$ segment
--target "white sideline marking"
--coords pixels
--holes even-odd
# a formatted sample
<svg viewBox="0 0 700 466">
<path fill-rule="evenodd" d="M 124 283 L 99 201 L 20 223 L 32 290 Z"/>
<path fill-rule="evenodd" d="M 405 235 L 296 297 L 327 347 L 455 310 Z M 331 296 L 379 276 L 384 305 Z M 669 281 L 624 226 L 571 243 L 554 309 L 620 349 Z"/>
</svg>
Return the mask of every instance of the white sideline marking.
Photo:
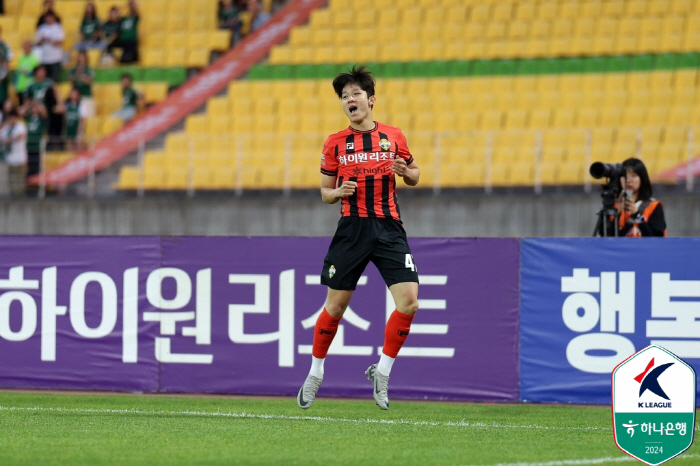
<svg viewBox="0 0 700 466">
<path fill-rule="evenodd" d="M 65 408 L 55 407 L 13 407 L 0 405 L 0 411 L 40 411 L 87 414 L 129 414 L 152 415 L 180 415 L 258 419 L 309 421 L 401 425 L 485 428 L 530 429 L 545 430 L 569 430 L 592 431 L 611 431 L 612 427 L 594 427 L 552 426 L 530 425 L 517 425 L 458 421 L 414 421 L 402 419 L 393 420 L 364 418 L 355 419 L 314 416 L 291 416 L 276 414 L 262 414 L 242 412 L 202 411 L 185 410 L 179 411 L 126 409 Z M 548 463 L 517 463 L 507 464 L 490 466 L 550 466 Z M 696 422 L 695 431 L 700 431 L 700 426 Z"/>
<path fill-rule="evenodd" d="M 495 423 L 489 424 L 477 422 L 453 421 L 414 421 L 402 419 L 393 420 L 364 418 L 357 419 L 314 416 L 292 416 L 273 414 L 262 414 L 242 412 L 223 412 L 195 411 L 189 410 L 175 411 L 124 409 L 65 408 L 43 407 L 18 407 L 0 406 L 0 411 L 39 411 L 90 414 L 130 414 L 153 415 L 182 415 L 239 418 L 285 420 L 358 423 L 398 425 L 459 427 L 486 428 L 535 429 L 546 430 L 612 430 L 607 427 L 583 427 L 561 426 L 519 425 L 499 424 Z"/>
<path fill-rule="evenodd" d="M 592 465 L 610 462 L 625 462 L 638 461 L 630 456 L 624 456 L 622 457 L 610 457 L 586 459 L 564 460 L 559 460 L 544 462 L 536 462 L 500 463 L 488 465 L 478 465 L 481 466 L 575 466 Z M 680 456 L 674 457 L 679 459 L 690 458 L 700 458 L 700 454 L 681 454 Z"/>
</svg>

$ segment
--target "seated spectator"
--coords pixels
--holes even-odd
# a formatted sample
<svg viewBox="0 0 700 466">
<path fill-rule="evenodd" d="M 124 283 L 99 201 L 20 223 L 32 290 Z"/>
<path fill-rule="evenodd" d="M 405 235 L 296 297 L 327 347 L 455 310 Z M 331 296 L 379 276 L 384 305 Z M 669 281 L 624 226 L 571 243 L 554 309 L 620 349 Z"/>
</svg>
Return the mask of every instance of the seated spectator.
<svg viewBox="0 0 700 466">
<path fill-rule="evenodd" d="M 134 118 L 136 116 L 139 98 L 140 98 L 137 92 L 132 88 L 132 75 L 126 73 L 121 76 L 123 103 L 121 109 L 113 113 L 111 117 L 120 118 L 127 122 Z"/>
<path fill-rule="evenodd" d="M 241 21 L 240 16 L 241 10 L 234 4 L 232 0 L 221 0 L 219 7 L 218 17 L 219 23 L 219 28 L 231 30 L 232 33 L 231 38 L 231 45 L 240 40 L 241 36 L 242 21 Z"/>
<path fill-rule="evenodd" d="M 86 116 L 83 112 L 81 104 L 81 95 L 78 89 L 75 87 L 70 90 L 69 95 L 65 102 L 59 106 L 58 111 L 64 115 L 65 121 L 65 131 L 66 149 L 70 151 L 76 151 L 80 149 L 84 140 L 83 136 L 84 132 L 84 123 Z"/>
<path fill-rule="evenodd" d="M 42 103 L 46 109 L 48 117 L 48 126 L 49 142 L 47 146 L 49 150 L 59 149 L 61 145 L 61 139 L 63 122 L 62 115 L 58 114 L 56 110 L 58 99 L 51 79 L 46 77 L 46 70 L 44 66 L 40 65 L 35 70 L 34 77 L 34 81 L 29 87 L 27 93 L 27 98 L 22 109 L 23 113 L 26 113 L 31 104 L 35 101 Z"/>
<path fill-rule="evenodd" d="M 20 59 L 15 74 L 15 91 L 18 97 L 20 106 L 23 105 L 26 98 L 26 94 L 29 87 L 34 81 L 33 76 L 34 70 L 41 64 L 41 60 L 33 51 L 33 46 L 31 41 L 25 40 L 23 43 L 23 49 L 24 55 Z"/>
<path fill-rule="evenodd" d="M 43 104 L 37 101 L 33 101 L 29 106 L 25 108 L 25 112 L 24 116 L 27 127 L 27 139 L 26 143 L 27 155 L 27 178 L 40 172 L 41 166 L 42 140 L 46 130 L 47 111 Z"/>
<path fill-rule="evenodd" d="M 248 8 L 251 18 L 251 23 L 250 32 L 256 31 L 258 29 L 265 23 L 270 19 L 270 14 L 266 11 L 263 8 L 259 1 L 260 0 L 247 0 Z"/>
<path fill-rule="evenodd" d="M 55 82 L 59 82 L 62 70 L 63 52 L 63 43 L 65 39 L 65 33 L 62 27 L 56 20 L 56 15 L 49 11 L 46 15 L 45 22 L 38 28 L 36 36 L 35 44 L 41 48 L 41 62 L 47 69 L 47 74 Z"/>
<path fill-rule="evenodd" d="M 95 116 L 95 104 L 92 95 L 92 84 L 96 73 L 89 67 L 88 56 L 85 51 L 81 51 L 78 55 L 77 63 L 74 69 L 70 73 L 68 78 L 72 85 L 80 91 L 82 111 L 88 119 Z"/>
<path fill-rule="evenodd" d="M 57 22 L 61 24 L 61 18 L 56 13 L 53 8 L 54 6 L 54 0 L 44 0 L 43 13 L 39 18 L 37 24 L 37 29 L 45 23 L 46 18 L 47 14 L 52 13 L 55 17 Z"/>
<path fill-rule="evenodd" d="M 9 63 L 13 57 L 12 51 L 8 44 L 2 39 L 2 29 L 0 26 L 0 101 L 6 100 L 8 96 L 8 89 L 9 79 L 8 75 L 9 71 Z"/>
<path fill-rule="evenodd" d="M 120 15 L 117 7 L 112 7 L 110 10 L 108 19 L 102 26 L 102 31 L 104 43 L 107 53 L 102 57 L 103 65 L 109 65 L 114 63 L 113 50 L 118 42 L 120 25 Z"/>
<path fill-rule="evenodd" d="M 25 123 L 20 119 L 18 111 L 13 108 L 8 114 L 8 120 L 4 122 L 0 130 L 0 142 L 5 146 L 5 162 L 7 165 L 9 190 L 12 195 L 20 195 L 25 192 L 27 167 L 27 150 L 26 145 L 27 129 Z"/>
<path fill-rule="evenodd" d="M 86 3 L 83 17 L 80 28 L 81 41 L 74 47 L 80 51 L 85 51 L 91 48 L 104 48 L 104 44 L 102 41 L 102 25 L 97 15 L 94 3 L 90 2 Z"/>
</svg>

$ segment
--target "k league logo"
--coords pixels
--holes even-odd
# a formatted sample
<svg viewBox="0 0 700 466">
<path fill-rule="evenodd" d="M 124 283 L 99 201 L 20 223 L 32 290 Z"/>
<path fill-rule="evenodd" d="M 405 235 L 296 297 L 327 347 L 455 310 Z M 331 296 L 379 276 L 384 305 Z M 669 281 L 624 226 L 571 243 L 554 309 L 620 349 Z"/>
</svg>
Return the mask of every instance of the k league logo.
<svg viewBox="0 0 700 466">
<path fill-rule="evenodd" d="M 692 368 L 671 352 L 659 346 L 652 345 L 634 354 L 617 366 L 612 373 L 612 395 L 613 427 L 616 443 L 621 450 L 633 457 L 650 465 L 658 465 L 682 453 L 689 448 L 693 440 L 695 421 L 696 378 Z"/>
</svg>

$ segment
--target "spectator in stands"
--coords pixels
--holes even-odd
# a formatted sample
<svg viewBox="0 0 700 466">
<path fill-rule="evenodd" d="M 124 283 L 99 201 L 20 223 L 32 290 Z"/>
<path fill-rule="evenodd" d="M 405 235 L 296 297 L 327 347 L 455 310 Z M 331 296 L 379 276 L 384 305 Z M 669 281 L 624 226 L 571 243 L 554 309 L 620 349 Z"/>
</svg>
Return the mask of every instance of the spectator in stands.
<svg viewBox="0 0 700 466">
<path fill-rule="evenodd" d="M 137 92 L 133 88 L 133 84 L 132 75 L 126 73 L 121 76 L 123 103 L 121 109 L 113 113 L 111 117 L 120 118 L 127 122 L 134 118 L 136 116 L 139 98 L 140 98 Z"/>
<path fill-rule="evenodd" d="M 218 15 L 220 29 L 228 29 L 232 31 L 231 40 L 231 45 L 240 40 L 241 34 L 242 22 L 240 16 L 241 10 L 234 4 L 232 0 L 220 0 Z"/>
<path fill-rule="evenodd" d="M 41 63 L 40 59 L 33 51 L 33 46 L 31 41 L 25 40 L 23 43 L 23 49 L 24 55 L 20 59 L 15 74 L 15 91 L 18 97 L 20 106 L 23 105 L 26 98 L 26 94 L 29 87 L 34 81 L 33 77 L 34 71 Z"/>
<path fill-rule="evenodd" d="M 112 7 L 110 10 L 108 19 L 102 26 L 102 31 L 104 43 L 107 53 L 103 55 L 103 65 L 109 65 L 114 63 L 113 50 L 117 46 L 120 27 L 120 15 L 117 7 Z"/>
<path fill-rule="evenodd" d="M 62 124 L 62 116 L 56 112 L 58 100 L 53 81 L 46 77 L 46 70 L 44 66 L 40 65 L 35 69 L 34 82 L 29 87 L 27 93 L 27 99 L 22 110 L 25 114 L 30 105 L 35 101 L 42 103 L 46 109 L 48 117 L 48 127 L 49 141 L 46 147 L 51 150 L 59 148 L 61 144 Z"/>
<path fill-rule="evenodd" d="M 4 101 L 8 98 L 9 70 L 9 63 L 13 57 L 13 52 L 7 43 L 2 38 L 2 29 L 0 26 L 0 101 Z"/>
<path fill-rule="evenodd" d="M 2 102 L 2 107 L 0 107 L 0 124 L 4 123 L 8 118 L 8 116 L 11 110 L 15 108 L 13 101 L 9 98 Z"/>
<path fill-rule="evenodd" d="M 4 122 L 0 130 L 0 142 L 5 146 L 5 160 L 8 170 L 8 183 L 11 194 L 18 195 L 25 193 L 27 166 L 27 150 L 26 145 L 27 129 L 25 123 L 20 119 L 18 111 L 13 108 L 8 115 L 8 120 Z"/>
<path fill-rule="evenodd" d="M 97 15 L 95 4 L 91 2 L 86 3 L 83 17 L 80 28 L 81 41 L 74 47 L 80 51 L 85 51 L 91 48 L 104 48 L 104 44 L 102 41 L 102 25 Z"/>
<path fill-rule="evenodd" d="M 79 88 L 73 87 L 70 91 L 68 97 L 64 103 L 59 106 L 59 112 L 63 114 L 65 119 L 65 131 L 66 149 L 70 151 L 76 151 L 80 149 L 83 142 L 84 124 L 85 116 L 81 101 L 81 94 Z"/>
<path fill-rule="evenodd" d="M 50 13 L 54 15 L 58 23 L 61 23 L 61 18 L 56 13 L 53 8 L 54 6 L 54 0 L 45 0 L 44 3 L 43 13 L 39 18 L 37 24 L 37 29 L 45 23 L 47 15 Z"/>
<path fill-rule="evenodd" d="M 76 89 L 80 92 L 81 98 L 80 100 L 83 114 L 88 118 L 95 117 L 95 104 L 92 95 L 92 85 L 95 74 L 89 65 L 88 56 L 85 51 L 79 52 L 76 67 L 69 73 L 69 80 Z"/>
<path fill-rule="evenodd" d="M 65 39 L 65 33 L 61 25 L 57 22 L 55 14 L 47 12 L 44 24 L 41 25 L 37 31 L 35 43 L 41 48 L 41 60 L 43 65 L 46 66 L 48 76 L 55 82 L 59 82 L 61 76 L 63 56 L 63 43 Z"/>
<path fill-rule="evenodd" d="M 117 43 L 112 45 L 117 47 L 121 47 L 123 52 L 119 63 L 132 63 L 138 61 L 138 34 L 139 10 L 135 0 L 130 0 L 129 5 L 129 14 L 121 18 L 118 38 Z"/>
<path fill-rule="evenodd" d="M 251 16 L 251 24 L 250 31 L 252 32 L 258 29 L 266 22 L 271 18 L 269 12 L 265 11 L 259 1 L 260 0 L 247 0 L 248 10 Z"/>
<path fill-rule="evenodd" d="M 27 139 L 26 143 L 27 157 L 27 178 L 40 172 L 41 165 L 42 140 L 46 130 L 47 111 L 43 104 L 37 101 L 33 101 L 26 109 L 24 115 L 27 128 Z"/>
</svg>

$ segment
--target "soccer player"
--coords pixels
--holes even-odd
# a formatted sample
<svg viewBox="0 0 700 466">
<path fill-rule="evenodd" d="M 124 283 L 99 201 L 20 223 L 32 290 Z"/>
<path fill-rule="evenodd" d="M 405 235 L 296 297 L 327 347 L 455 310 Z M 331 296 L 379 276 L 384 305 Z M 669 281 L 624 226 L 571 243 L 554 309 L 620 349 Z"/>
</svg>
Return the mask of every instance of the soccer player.
<svg viewBox="0 0 700 466">
<path fill-rule="evenodd" d="M 321 160 L 321 195 L 324 202 L 332 205 L 341 200 L 341 215 L 336 232 L 324 261 L 321 280 L 328 288 L 327 301 L 315 325 L 311 369 L 297 396 L 298 405 L 305 410 L 311 406 L 323 379 L 325 358 L 360 277 L 370 260 L 377 267 L 392 295 L 397 307 L 386 324 L 383 350 L 378 364 L 372 364 L 365 373 L 373 384 L 373 396 L 378 406 L 385 410 L 389 408 L 388 382 L 393 363 L 409 333 L 412 320 L 418 308 L 418 275 L 402 224 L 396 192 L 396 176 L 400 176 L 407 185 L 414 186 L 419 182 L 420 172 L 408 148 L 405 137 L 400 129 L 373 120 L 372 109 L 376 101 L 374 77 L 362 66 L 355 66 L 347 73 L 341 73 L 333 81 L 333 87 L 350 122 L 349 127 L 328 137 L 324 145 Z"/>
</svg>

